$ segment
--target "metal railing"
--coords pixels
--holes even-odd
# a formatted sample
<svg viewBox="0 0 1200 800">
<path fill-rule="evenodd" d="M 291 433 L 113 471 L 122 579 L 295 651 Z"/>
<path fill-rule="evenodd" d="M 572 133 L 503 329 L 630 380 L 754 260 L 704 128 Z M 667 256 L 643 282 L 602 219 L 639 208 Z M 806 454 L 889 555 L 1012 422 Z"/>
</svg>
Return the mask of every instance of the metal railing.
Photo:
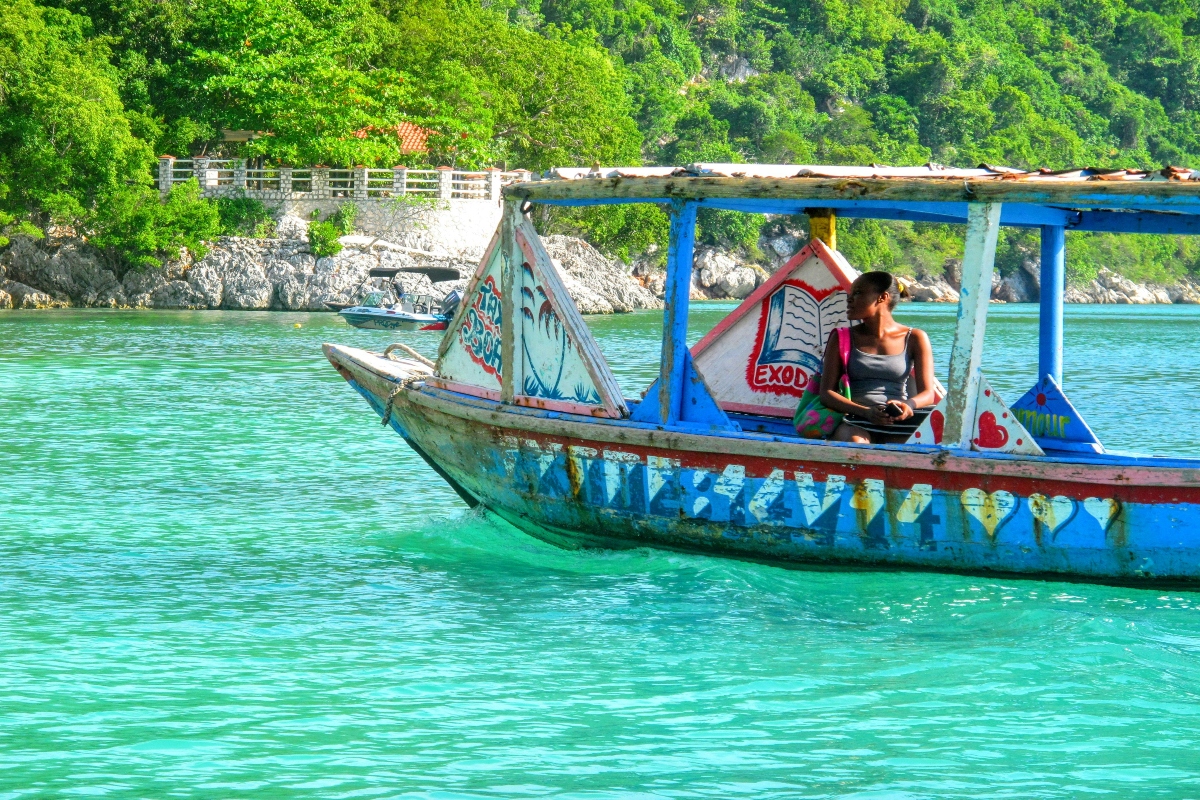
<svg viewBox="0 0 1200 800">
<path fill-rule="evenodd" d="M 346 168 L 316 166 L 297 168 L 284 166 L 248 167 L 244 160 L 195 158 L 186 160 L 165 156 L 159 158 L 158 181 L 160 192 L 165 196 L 174 184 L 196 178 L 204 197 L 243 196 L 268 200 L 336 199 L 381 200 L 412 195 L 440 199 L 466 199 L 499 201 L 502 186 L 528 178 L 529 173 L 522 170 L 507 172 L 494 168 L 482 171 L 459 171 L 448 167 L 426 170 L 412 170 L 402 167 L 383 169 L 362 167 Z"/>
</svg>

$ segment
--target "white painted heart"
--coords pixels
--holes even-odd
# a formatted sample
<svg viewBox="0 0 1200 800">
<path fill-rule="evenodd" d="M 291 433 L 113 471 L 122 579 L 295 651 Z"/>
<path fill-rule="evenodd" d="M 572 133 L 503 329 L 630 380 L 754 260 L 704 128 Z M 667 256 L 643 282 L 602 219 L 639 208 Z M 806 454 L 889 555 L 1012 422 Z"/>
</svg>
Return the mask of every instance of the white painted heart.
<svg viewBox="0 0 1200 800">
<path fill-rule="evenodd" d="M 989 537 L 994 539 L 996 530 L 1013 514 L 1018 504 L 1017 498 L 1007 491 L 999 490 L 990 494 L 978 488 L 970 488 L 961 493 L 961 502 L 965 510 L 983 526 Z"/>
<path fill-rule="evenodd" d="M 1099 522 L 1102 531 L 1106 532 L 1120 509 L 1119 502 L 1111 498 L 1088 497 L 1083 502 L 1085 510 Z"/>
<path fill-rule="evenodd" d="M 1028 502 L 1031 513 L 1038 520 L 1053 534 L 1060 528 L 1072 520 L 1076 514 L 1078 509 L 1076 501 L 1071 498 L 1063 496 L 1048 497 L 1044 495 L 1035 493 L 1029 496 Z"/>
</svg>

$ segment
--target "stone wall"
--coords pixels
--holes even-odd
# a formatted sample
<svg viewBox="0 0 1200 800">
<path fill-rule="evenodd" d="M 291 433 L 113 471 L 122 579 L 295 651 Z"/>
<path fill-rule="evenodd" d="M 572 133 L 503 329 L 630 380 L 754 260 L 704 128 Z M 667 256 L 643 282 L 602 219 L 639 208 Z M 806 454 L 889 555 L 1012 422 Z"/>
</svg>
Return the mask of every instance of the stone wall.
<svg viewBox="0 0 1200 800">
<path fill-rule="evenodd" d="M 385 200 L 369 199 L 353 201 L 358 210 L 354 228 L 365 234 L 384 238 L 396 244 L 446 257 L 480 260 L 501 218 L 501 206 L 498 201 L 467 199 L 437 200 L 428 205 L 408 206 Z M 329 199 L 286 200 L 279 206 L 278 215 L 308 220 L 315 209 L 322 219 L 335 212 L 347 200 Z"/>
</svg>

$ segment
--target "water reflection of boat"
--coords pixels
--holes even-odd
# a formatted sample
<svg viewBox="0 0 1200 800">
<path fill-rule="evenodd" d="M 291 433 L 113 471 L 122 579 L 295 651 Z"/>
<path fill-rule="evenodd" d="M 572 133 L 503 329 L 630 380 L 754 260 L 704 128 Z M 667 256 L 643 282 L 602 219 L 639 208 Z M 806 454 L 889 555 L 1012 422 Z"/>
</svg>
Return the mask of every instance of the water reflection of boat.
<svg viewBox="0 0 1200 800">
<path fill-rule="evenodd" d="M 1124 582 L 1200 582 L 1200 459 L 1108 455 L 1061 389 L 1065 230 L 1200 234 L 1200 173 L 1170 169 L 1160 173 L 1029 173 L 1005 169 L 862 168 L 695 164 L 685 169 L 557 170 L 551 178 L 508 186 L 502 223 L 440 345 L 437 364 L 327 344 L 326 357 L 372 406 L 470 505 L 480 504 L 535 535 L 569 546 L 653 546 L 711 552 L 781 563 L 818 563 L 1041 575 Z M 797 438 L 788 418 L 815 359 L 845 308 L 833 299 L 855 274 L 835 249 L 838 216 L 966 224 L 962 294 L 945 398 L 908 443 L 893 445 L 836 444 Z M 522 208 L 537 203 L 580 205 L 629 202 L 671 203 L 671 229 L 660 374 L 640 401 L 625 399 Z M 701 208 L 809 216 L 814 240 L 690 351 L 685 342 L 696 211 Z M 1038 227 L 1042 238 L 1040 349 L 1034 387 L 1010 407 L 1001 402 L 979 370 L 999 226 Z"/>
</svg>

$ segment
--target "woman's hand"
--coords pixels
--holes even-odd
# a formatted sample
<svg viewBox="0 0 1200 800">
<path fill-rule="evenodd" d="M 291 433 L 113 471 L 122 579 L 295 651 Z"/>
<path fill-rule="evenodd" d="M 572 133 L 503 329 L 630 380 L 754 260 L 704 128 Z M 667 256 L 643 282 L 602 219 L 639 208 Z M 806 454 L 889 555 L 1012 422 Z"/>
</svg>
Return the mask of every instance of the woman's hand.
<svg viewBox="0 0 1200 800">
<path fill-rule="evenodd" d="M 886 405 L 881 404 L 870 406 L 865 407 L 865 411 L 861 415 L 871 423 L 877 425 L 891 425 L 895 418 L 887 414 L 886 409 Z"/>
<path fill-rule="evenodd" d="M 897 422 L 911 418 L 914 414 L 913 409 L 906 403 L 902 401 L 890 400 L 887 405 L 893 408 L 899 409 L 899 415 L 894 412 L 889 416 L 892 421 Z"/>
</svg>

